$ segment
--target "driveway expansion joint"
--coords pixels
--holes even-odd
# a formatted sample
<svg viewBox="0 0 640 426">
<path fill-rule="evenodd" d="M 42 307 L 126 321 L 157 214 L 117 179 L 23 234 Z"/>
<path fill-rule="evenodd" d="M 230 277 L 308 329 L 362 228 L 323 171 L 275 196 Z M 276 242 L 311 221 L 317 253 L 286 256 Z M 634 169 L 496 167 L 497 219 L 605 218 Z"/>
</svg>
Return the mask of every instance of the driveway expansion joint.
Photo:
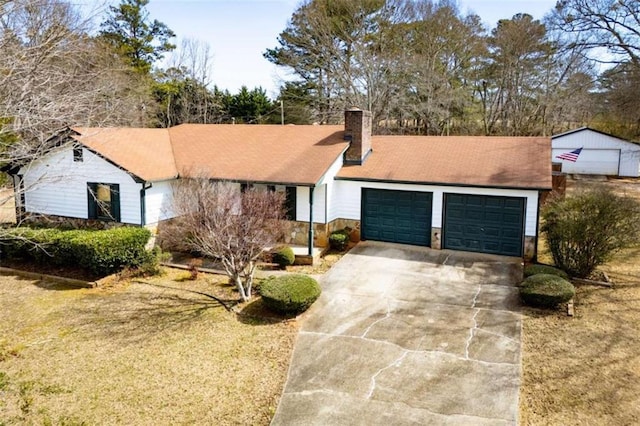
<svg viewBox="0 0 640 426">
<path fill-rule="evenodd" d="M 456 355 L 449 352 L 430 350 L 423 350 L 409 349 L 392 342 L 359 336 L 327 333 L 322 332 L 308 331 L 300 330 L 299 335 L 309 335 L 324 336 L 332 338 L 338 338 L 362 340 L 373 343 L 378 343 L 395 347 L 409 354 L 425 354 L 448 357 L 461 361 L 464 361 L 476 363 L 483 365 L 502 366 L 516 366 L 520 363 L 500 362 L 493 362 Z"/>
</svg>

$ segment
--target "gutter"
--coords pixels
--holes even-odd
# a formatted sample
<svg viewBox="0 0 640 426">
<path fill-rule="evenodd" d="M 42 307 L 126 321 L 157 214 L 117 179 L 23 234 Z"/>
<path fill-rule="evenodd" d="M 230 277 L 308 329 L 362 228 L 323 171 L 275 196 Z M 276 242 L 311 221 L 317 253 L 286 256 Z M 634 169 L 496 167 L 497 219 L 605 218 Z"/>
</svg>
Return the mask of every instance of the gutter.
<svg viewBox="0 0 640 426">
<path fill-rule="evenodd" d="M 420 181 L 394 180 L 370 178 L 358 177 L 344 177 L 336 176 L 334 180 L 350 181 L 371 182 L 395 184 L 421 185 L 434 186 L 457 187 L 468 187 L 477 188 L 498 189 L 522 190 L 541 191 L 548 191 L 552 190 L 552 187 L 522 187 L 512 186 L 490 185 L 483 185 L 459 183 L 450 183 L 438 182 Z"/>
</svg>

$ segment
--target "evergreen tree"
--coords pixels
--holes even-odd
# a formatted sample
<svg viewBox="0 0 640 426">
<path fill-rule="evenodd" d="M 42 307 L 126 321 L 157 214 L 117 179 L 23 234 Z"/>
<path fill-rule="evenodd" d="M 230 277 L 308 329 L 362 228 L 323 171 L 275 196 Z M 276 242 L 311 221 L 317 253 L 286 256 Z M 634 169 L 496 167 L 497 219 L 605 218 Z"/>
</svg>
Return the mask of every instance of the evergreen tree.
<svg viewBox="0 0 640 426">
<path fill-rule="evenodd" d="M 156 20 L 151 21 L 145 7 L 150 0 L 122 0 L 119 6 L 109 6 L 110 15 L 101 25 L 100 36 L 120 54 L 129 64 L 132 68 L 141 73 L 145 74 L 149 73 L 155 61 L 162 59 L 164 53 L 171 51 L 176 48 L 169 40 L 175 36 L 174 32 L 163 23 Z"/>
</svg>

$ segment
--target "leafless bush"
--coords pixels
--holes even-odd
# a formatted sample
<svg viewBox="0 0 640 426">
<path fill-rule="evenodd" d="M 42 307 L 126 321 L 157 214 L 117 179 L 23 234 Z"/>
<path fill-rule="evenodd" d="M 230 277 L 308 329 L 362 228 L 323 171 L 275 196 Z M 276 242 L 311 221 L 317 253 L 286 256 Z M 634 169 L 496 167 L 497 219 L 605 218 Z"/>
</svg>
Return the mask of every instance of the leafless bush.
<svg viewBox="0 0 640 426">
<path fill-rule="evenodd" d="M 280 193 L 250 189 L 242 193 L 238 185 L 227 182 L 213 182 L 205 178 L 181 179 L 174 188 L 173 201 L 173 211 L 177 216 L 169 227 L 164 228 L 161 238 L 170 244 L 177 243 L 220 262 L 229 277 L 236 286 L 242 300 L 250 300 L 256 263 L 265 249 L 273 245 L 282 236 L 284 212 L 284 196 Z"/>
</svg>

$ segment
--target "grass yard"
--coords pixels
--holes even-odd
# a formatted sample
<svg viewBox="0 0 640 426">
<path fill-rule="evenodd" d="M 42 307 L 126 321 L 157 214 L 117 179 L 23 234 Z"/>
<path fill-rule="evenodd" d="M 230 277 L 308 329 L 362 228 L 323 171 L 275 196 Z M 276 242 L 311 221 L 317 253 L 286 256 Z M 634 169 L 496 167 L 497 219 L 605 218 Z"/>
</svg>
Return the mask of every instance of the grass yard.
<svg viewBox="0 0 640 426">
<path fill-rule="evenodd" d="M 612 288 L 578 285 L 575 306 L 576 316 L 569 317 L 562 311 L 552 312 L 527 308 L 523 309 L 523 353 L 520 422 L 524 425 L 627 425 L 640 423 L 640 299 L 640 246 L 625 251 L 600 269 L 606 272 L 616 285 Z M 617 191 L 638 197 L 640 193 L 640 180 L 615 180 L 605 183 Z M 569 191 L 592 184 L 588 181 L 570 181 Z M 550 256 L 543 253 L 542 261 L 550 263 Z"/>
<path fill-rule="evenodd" d="M 295 322 L 271 322 L 235 316 L 213 300 L 187 290 L 211 292 L 222 298 L 236 298 L 224 277 L 201 276 L 197 281 L 184 280 L 188 273 L 181 271 L 169 271 L 165 276 L 142 283 L 108 283 L 98 289 L 69 289 L 50 283 L 0 275 L 0 425 L 21 424 L 240 424 L 267 425 L 274 412 L 283 387 L 297 330 Z"/>
</svg>

